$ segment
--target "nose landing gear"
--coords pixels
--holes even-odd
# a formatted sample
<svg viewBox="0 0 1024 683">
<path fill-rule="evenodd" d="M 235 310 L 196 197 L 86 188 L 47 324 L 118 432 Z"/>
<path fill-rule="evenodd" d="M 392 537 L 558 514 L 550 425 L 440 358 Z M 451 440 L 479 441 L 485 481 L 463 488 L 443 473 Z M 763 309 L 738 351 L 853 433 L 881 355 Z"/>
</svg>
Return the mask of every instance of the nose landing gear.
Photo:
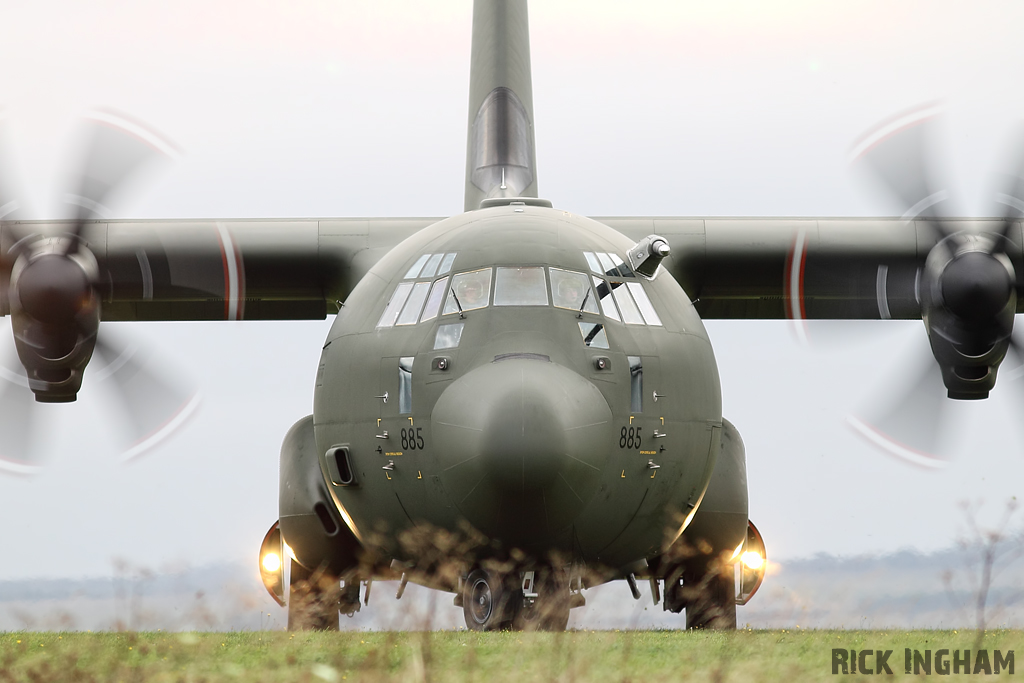
<svg viewBox="0 0 1024 683">
<path fill-rule="evenodd" d="M 477 568 L 469 574 L 463 585 L 463 607 L 466 624 L 470 630 L 485 631 L 507 630 L 511 628 L 517 605 L 516 586 L 508 575 L 491 570 Z"/>
<path fill-rule="evenodd" d="M 463 582 L 462 603 L 467 627 L 472 630 L 483 631 L 508 630 L 536 630 L 553 631 L 566 630 L 574 595 L 570 593 L 568 581 L 563 579 L 562 572 L 548 570 L 525 572 L 532 587 L 525 592 L 522 575 L 517 571 L 505 573 L 477 567 Z"/>
</svg>

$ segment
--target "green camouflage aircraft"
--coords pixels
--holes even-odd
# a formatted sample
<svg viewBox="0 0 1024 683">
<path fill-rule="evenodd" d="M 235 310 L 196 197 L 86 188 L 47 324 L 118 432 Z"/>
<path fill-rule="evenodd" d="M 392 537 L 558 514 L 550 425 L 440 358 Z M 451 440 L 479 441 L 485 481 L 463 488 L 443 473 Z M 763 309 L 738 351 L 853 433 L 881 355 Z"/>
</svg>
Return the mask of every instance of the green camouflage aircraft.
<svg viewBox="0 0 1024 683">
<path fill-rule="evenodd" d="M 279 515 L 259 550 L 261 576 L 276 601 L 288 606 L 289 628 L 338 628 L 340 615 L 369 605 L 373 579 L 410 581 L 455 594 L 470 629 L 565 628 L 572 608 L 584 604 L 583 588 L 623 578 L 638 599 L 637 580 L 649 580 L 653 598 L 693 627 L 734 628 L 737 604 L 746 604 L 762 581 L 767 560 L 761 536 L 749 519 L 744 447 L 736 428 L 723 418 L 718 368 L 702 319 L 922 319 L 949 398 L 986 398 L 1008 351 L 1024 266 L 1020 217 L 1024 183 L 1015 177 L 1002 196 L 1002 217 L 977 220 L 939 218 L 943 193 L 933 191 L 923 164 L 927 112 L 912 112 L 892 120 L 860 142 L 855 155 L 906 203 L 906 216 L 886 219 L 582 217 L 539 197 L 526 0 L 474 0 L 464 213 L 450 218 L 116 221 L 102 219 L 103 209 L 128 177 L 153 160 L 163 143 L 137 124 L 104 113 L 93 124 L 73 220 L 52 222 L 17 221 L 15 196 L 0 196 L 3 261 L 0 312 L 10 316 L 26 386 L 40 403 L 74 401 L 94 353 L 122 389 L 142 448 L 190 409 L 186 396 L 165 393 L 124 351 L 98 340 L 99 321 L 317 319 L 336 314 L 316 373 L 313 414 L 296 422 L 281 448 Z M 931 456 L 917 444 L 912 416 L 893 409 L 882 421 L 858 423 L 863 434 L 890 451 L 926 465 Z M 5 453 L 8 469 L 32 469 L 27 454 Z M 924 380 L 913 391 L 941 400 L 944 395 Z M 5 399 L 7 425 L 19 417 Z"/>
</svg>

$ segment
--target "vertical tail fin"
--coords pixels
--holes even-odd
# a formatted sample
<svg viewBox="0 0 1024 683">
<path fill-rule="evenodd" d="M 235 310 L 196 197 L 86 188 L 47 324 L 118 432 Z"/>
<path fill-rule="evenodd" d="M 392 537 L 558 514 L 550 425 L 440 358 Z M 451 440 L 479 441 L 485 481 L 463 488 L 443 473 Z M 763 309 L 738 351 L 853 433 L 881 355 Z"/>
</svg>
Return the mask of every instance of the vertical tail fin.
<svg viewBox="0 0 1024 683">
<path fill-rule="evenodd" d="M 466 212 L 479 208 L 483 200 L 492 197 L 537 197 L 537 186 L 533 118 L 532 86 L 528 21 L 526 0 L 474 0 L 465 203 Z"/>
</svg>

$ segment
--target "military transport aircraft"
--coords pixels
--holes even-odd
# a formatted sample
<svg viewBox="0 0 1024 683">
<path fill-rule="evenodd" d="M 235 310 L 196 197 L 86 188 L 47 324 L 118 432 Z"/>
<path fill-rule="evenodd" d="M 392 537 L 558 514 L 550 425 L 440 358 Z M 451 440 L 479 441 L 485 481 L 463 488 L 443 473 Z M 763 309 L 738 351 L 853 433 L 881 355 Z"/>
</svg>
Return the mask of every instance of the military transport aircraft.
<svg viewBox="0 0 1024 683">
<path fill-rule="evenodd" d="M 108 116 L 95 121 L 72 221 L 16 221 L 12 196 L 0 196 L 3 265 L 0 310 L 10 317 L 27 387 L 39 402 L 75 401 L 94 354 L 125 391 L 142 447 L 190 410 L 188 397 L 159 393 L 126 354 L 97 340 L 100 321 L 316 319 L 335 314 L 315 378 L 313 414 L 294 423 L 281 448 L 279 515 L 259 548 L 260 573 L 271 595 L 288 606 L 290 627 L 338 628 L 339 615 L 369 606 L 373 579 L 411 581 L 453 593 L 470 629 L 565 628 L 572 608 L 584 604 L 583 588 L 622 578 L 638 597 L 637 580 L 646 580 L 666 611 L 685 612 L 686 627 L 735 627 L 737 606 L 752 598 L 763 578 L 767 551 L 748 515 L 745 454 L 738 430 L 722 416 L 719 374 L 702 318 L 922 319 L 948 397 L 985 399 L 1011 342 L 1022 261 L 1022 183 L 1007 185 L 1001 218 L 968 221 L 939 218 L 941 199 L 921 167 L 924 113 L 913 112 L 887 123 L 860 143 L 855 153 L 905 202 L 907 213 L 896 219 L 584 218 L 542 197 L 538 189 L 526 0 L 474 0 L 464 213 L 447 219 L 215 220 L 115 221 L 99 218 L 114 193 L 164 145 L 141 126 Z M 889 426 L 864 422 L 861 430 L 883 446 L 912 458 L 929 458 Z"/>
</svg>

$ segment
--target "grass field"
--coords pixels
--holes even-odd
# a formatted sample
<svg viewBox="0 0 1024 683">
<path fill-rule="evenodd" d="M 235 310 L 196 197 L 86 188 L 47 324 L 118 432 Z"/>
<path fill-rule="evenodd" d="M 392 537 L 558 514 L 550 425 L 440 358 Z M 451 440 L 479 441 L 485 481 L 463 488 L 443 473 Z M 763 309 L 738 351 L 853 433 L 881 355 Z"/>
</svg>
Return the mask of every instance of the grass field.
<svg viewBox="0 0 1024 683">
<path fill-rule="evenodd" d="M 382 632 L 302 633 L 262 632 L 202 633 L 56 633 L 0 632 L 0 681 L 50 682 L 99 681 L 150 682 L 283 681 L 411 681 L 610 681 L 790 681 L 854 679 L 831 675 L 832 648 L 895 650 L 889 663 L 896 677 L 903 678 L 903 650 L 974 649 L 974 631 L 744 631 L 727 633 L 701 633 L 673 631 L 573 632 L 560 633 Z M 982 648 L 1023 651 L 1024 631 L 994 630 L 986 634 Z"/>
</svg>

